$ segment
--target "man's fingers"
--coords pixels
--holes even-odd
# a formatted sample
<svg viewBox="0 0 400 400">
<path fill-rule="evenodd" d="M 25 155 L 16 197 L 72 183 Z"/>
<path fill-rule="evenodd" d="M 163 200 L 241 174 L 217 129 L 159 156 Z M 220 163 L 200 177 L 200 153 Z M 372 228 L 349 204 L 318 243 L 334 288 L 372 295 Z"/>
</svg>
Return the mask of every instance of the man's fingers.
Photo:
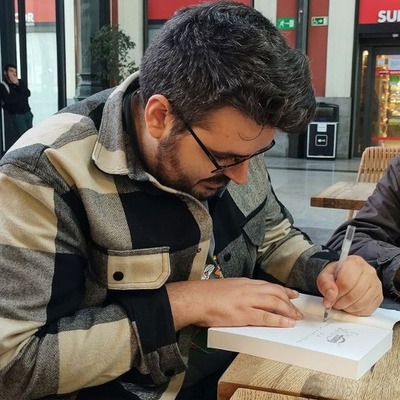
<svg viewBox="0 0 400 400">
<path fill-rule="evenodd" d="M 298 297 L 298 292 L 272 283 L 244 278 L 224 278 L 226 279 L 215 280 L 180 282 L 173 282 L 168 284 L 167 288 L 175 325 L 177 330 L 190 324 L 201 326 L 270 326 L 289 327 L 293 326 L 295 321 L 304 317 L 291 300 Z M 191 310 L 187 309 L 187 304 L 192 304 Z"/>
<path fill-rule="evenodd" d="M 298 297 L 299 296 L 299 292 L 293 289 L 288 288 L 280 285 L 279 284 L 275 284 L 261 280 L 251 280 L 251 285 L 259 285 L 260 288 L 265 289 L 268 293 L 269 294 L 274 295 L 283 299 L 284 298 L 288 298 L 293 299 Z M 238 278 L 234 278 L 232 279 L 236 279 Z"/>
<path fill-rule="evenodd" d="M 335 308 L 337 308 L 358 316 L 366 316 L 370 314 L 382 303 L 383 299 L 382 291 L 374 285 L 372 285 L 366 291 L 365 289 L 361 292 L 356 288 L 355 288 L 339 299 L 335 305 Z"/>
<path fill-rule="evenodd" d="M 366 268 L 360 269 L 361 273 L 355 274 L 354 268 L 349 270 L 349 272 L 353 272 L 351 279 L 347 275 L 347 279 L 339 277 L 337 281 L 338 286 L 340 289 L 340 295 L 334 307 L 356 315 L 368 315 L 376 309 L 380 305 L 383 300 L 382 286 L 381 283 L 377 277 L 376 271 L 373 267 Z"/>
<path fill-rule="evenodd" d="M 255 323 L 254 325 L 266 326 L 275 327 L 293 327 L 296 325 L 297 321 L 294 319 L 266 311 L 267 312 L 261 312 L 259 313 L 261 318 L 259 323 Z"/>
<path fill-rule="evenodd" d="M 298 297 L 298 293 L 289 289 L 282 290 L 282 287 L 278 285 L 272 288 L 270 284 L 266 284 L 265 288 L 269 288 L 266 292 L 264 288 L 260 287 L 260 291 L 254 299 L 251 306 L 255 309 L 259 309 L 267 312 L 285 317 L 292 319 L 299 319 L 303 318 L 302 313 L 295 306 L 290 300 L 294 298 Z"/>
<path fill-rule="evenodd" d="M 323 304 L 325 308 L 329 308 L 333 306 L 333 305 L 336 301 L 338 296 L 338 290 L 334 288 L 329 288 L 323 295 L 324 297 Z"/>
</svg>

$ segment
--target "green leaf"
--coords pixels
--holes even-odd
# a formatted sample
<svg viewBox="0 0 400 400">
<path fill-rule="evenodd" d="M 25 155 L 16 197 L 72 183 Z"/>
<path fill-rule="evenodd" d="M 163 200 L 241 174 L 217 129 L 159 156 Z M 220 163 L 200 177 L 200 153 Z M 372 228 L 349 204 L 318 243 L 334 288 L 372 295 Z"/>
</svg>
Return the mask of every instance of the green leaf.
<svg viewBox="0 0 400 400">
<path fill-rule="evenodd" d="M 130 60 L 130 51 L 135 48 L 135 44 L 118 26 L 110 25 L 103 25 L 95 35 L 91 37 L 91 43 L 90 47 L 92 60 L 95 64 L 94 74 L 100 82 L 106 82 L 104 86 L 108 87 L 115 84 L 119 84 L 123 80 L 138 69 L 134 60 Z"/>
</svg>

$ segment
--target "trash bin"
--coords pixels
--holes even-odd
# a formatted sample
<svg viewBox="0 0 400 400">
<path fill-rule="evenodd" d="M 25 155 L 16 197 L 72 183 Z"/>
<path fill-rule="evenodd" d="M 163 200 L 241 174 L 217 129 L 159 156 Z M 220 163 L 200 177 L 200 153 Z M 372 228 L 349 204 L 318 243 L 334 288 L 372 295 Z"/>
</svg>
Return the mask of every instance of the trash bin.
<svg viewBox="0 0 400 400">
<path fill-rule="evenodd" d="M 306 152 L 306 139 L 307 133 L 305 129 L 303 132 L 291 134 L 288 135 L 289 142 L 288 153 L 288 157 L 291 158 L 305 158 Z"/>
<path fill-rule="evenodd" d="M 316 116 L 314 121 L 309 124 L 307 131 L 307 145 L 306 158 L 322 158 L 333 159 L 336 157 L 337 137 L 337 133 L 339 118 L 339 106 L 335 104 L 330 104 L 322 102 L 317 104 Z"/>
</svg>

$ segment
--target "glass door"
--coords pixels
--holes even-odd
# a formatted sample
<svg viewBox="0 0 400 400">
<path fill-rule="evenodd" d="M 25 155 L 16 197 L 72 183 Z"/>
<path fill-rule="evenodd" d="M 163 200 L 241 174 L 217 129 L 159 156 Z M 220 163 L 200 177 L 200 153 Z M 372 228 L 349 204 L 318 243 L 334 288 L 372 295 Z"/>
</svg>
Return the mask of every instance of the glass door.
<svg viewBox="0 0 400 400">
<path fill-rule="evenodd" d="M 372 141 L 375 144 L 383 144 L 393 146 L 400 146 L 400 54 L 375 54 L 375 77 L 374 82 L 375 102 L 372 117 L 373 134 Z"/>
<path fill-rule="evenodd" d="M 359 77 L 359 84 L 358 99 L 356 98 L 358 104 L 356 117 L 353 155 L 360 156 L 365 148 L 372 145 L 400 146 L 400 47 L 384 47 L 364 46 L 361 50 L 361 69 Z"/>
<path fill-rule="evenodd" d="M 34 126 L 58 110 L 58 90 L 56 24 L 56 9 L 55 0 L 24 0 L 21 4 L 21 0 L 14 0 L 15 4 L 16 16 L 17 36 L 16 40 L 17 46 L 17 61 L 20 65 L 21 72 L 26 68 L 28 86 L 31 91 L 31 96 L 29 100 L 34 116 Z M 19 23 L 25 23 L 23 29 L 19 28 Z M 21 11 L 24 12 L 25 18 L 21 18 Z M 20 37 L 19 32 L 26 36 Z M 21 43 L 25 45 L 22 49 L 20 46 Z M 23 11 L 19 8 L 23 4 Z"/>
</svg>

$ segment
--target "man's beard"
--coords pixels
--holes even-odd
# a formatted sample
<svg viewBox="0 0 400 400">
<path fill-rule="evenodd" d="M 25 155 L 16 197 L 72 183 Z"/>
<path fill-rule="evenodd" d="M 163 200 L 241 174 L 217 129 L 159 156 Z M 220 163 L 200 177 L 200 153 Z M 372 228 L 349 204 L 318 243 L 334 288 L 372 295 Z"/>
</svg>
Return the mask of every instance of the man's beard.
<svg viewBox="0 0 400 400">
<path fill-rule="evenodd" d="M 160 142 L 156 155 L 156 168 L 155 166 L 156 177 L 162 184 L 170 187 L 176 190 L 187 193 L 201 201 L 214 197 L 216 193 L 219 193 L 229 182 L 231 180 L 224 175 L 216 175 L 206 179 L 194 182 L 187 177 L 179 162 L 179 159 L 175 156 L 178 152 L 180 145 L 180 134 L 172 134 Z M 205 189 L 197 189 L 195 186 L 202 183 L 209 183 L 214 186 L 218 184 L 221 188 L 211 193 Z"/>
</svg>

